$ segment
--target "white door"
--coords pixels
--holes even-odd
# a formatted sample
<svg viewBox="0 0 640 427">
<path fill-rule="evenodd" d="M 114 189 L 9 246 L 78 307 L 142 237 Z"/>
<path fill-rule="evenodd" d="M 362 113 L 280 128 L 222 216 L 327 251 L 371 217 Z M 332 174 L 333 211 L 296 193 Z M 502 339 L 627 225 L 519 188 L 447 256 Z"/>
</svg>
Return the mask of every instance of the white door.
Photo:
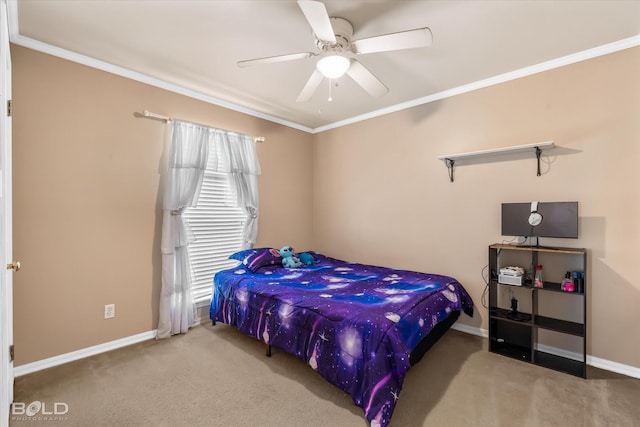
<svg viewBox="0 0 640 427">
<path fill-rule="evenodd" d="M 8 425 L 10 410 L 10 405 L 13 401 L 13 363 L 9 350 L 13 343 L 13 315 L 12 311 L 13 303 L 13 268 L 12 239 L 12 230 L 11 135 L 11 122 L 8 102 L 11 98 L 11 64 L 9 50 L 9 39 L 6 1 L 1 1 L 0 6 L 0 170 L 0 347 L 0 403 L 0 427 L 4 427 Z"/>
</svg>

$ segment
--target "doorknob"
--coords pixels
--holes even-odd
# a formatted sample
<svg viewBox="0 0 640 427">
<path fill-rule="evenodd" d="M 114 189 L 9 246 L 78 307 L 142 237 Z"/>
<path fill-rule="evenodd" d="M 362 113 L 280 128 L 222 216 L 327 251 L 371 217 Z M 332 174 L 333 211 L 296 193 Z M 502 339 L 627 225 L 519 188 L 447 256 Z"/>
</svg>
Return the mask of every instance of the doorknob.
<svg viewBox="0 0 640 427">
<path fill-rule="evenodd" d="M 21 265 L 20 261 L 14 261 L 13 263 L 9 264 L 7 264 L 7 269 L 12 269 L 16 272 L 20 270 L 21 266 Z"/>
</svg>

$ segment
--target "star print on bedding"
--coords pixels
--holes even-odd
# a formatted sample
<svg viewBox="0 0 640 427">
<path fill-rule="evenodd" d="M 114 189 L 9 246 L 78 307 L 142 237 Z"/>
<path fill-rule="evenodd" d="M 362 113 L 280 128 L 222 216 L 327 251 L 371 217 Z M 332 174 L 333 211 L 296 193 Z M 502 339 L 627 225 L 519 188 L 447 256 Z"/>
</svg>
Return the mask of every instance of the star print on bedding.
<svg viewBox="0 0 640 427">
<path fill-rule="evenodd" d="M 210 318 L 234 326 L 245 333 L 297 356 L 330 382 L 350 394 L 356 404 L 363 409 L 372 427 L 383 427 L 387 425 L 397 402 L 406 373 L 410 367 L 409 354 L 435 325 L 444 320 L 454 311 L 462 311 L 473 316 L 473 302 L 463 286 L 451 277 L 346 262 L 312 252 L 317 262 L 312 266 L 290 269 L 274 266 L 262 267 L 254 273 L 243 265 L 217 273 L 214 278 L 214 292 L 210 309 Z"/>
</svg>

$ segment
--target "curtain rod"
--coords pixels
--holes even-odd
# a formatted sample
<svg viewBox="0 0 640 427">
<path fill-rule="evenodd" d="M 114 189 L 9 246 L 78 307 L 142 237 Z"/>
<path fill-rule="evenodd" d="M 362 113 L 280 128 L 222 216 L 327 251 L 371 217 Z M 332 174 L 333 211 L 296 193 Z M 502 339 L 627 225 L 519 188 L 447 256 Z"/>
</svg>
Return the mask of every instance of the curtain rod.
<svg viewBox="0 0 640 427">
<path fill-rule="evenodd" d="M 161 121 L 166 123 L 172 120 L 171 117 L 153 113 L 144 109 L 142 113 L 134 112 L 134 116 L 137 118 L 145 118 L 153 120 Z M 258 143 L 265 142 L 265 137 L 261 136 L 257 137 L 254 137 L 254 141 Z M 211 126 L 197 123 L 189 122 L 200 126 L 213 127 Z M 230 131 L 223 129 L 219 129 L 224 131 L 237 133 L 239 132 Z"/>
</svg>

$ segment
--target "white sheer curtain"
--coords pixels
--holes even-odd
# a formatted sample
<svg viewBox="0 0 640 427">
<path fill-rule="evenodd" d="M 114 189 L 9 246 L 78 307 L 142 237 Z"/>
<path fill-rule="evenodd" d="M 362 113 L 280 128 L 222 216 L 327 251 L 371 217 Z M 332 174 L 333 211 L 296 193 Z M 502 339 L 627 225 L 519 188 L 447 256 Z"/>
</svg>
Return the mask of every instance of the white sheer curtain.
<svg viewBox="0 0 640 427">
<path fill-rule="evenodd" d="M 261 173 L 253 138 L 249 136 L 180 121 L 173 120 L 171 132 L 171 144 L 168 165 L 165 175 L 165 188 L 163 204 L 162 253 L 162 281 L 157 338 L 167 338 L 175 334 L 187 332 L 196 321 L 196 311 L 191 292 L 191 269 L 188 252 L 188 246 L 194 239 L 189 227 L 183 222 L 182 213 L 184 208 L 196 206 L 205 171 L 229 173 L 232 191 L 231 204 L 246 209 L 248 216 L 243 232 L 243 249 L 253 246 L 257 237 L 258 211 L 258 187 L 257 176 Z"/>
<path fill-rule="evenodd" d="M 195 323 L 196 314 L 191 294 L 191 276 L 187 245 L 194 238 L 183 222 L 182 213 L 184 208 L 194 206 L 197 202 L 208 158 L 210 128 L 179 121 L 171 121 L 171 143 L 167 168 L 165 172 L 165 187 L 163 203 L 163 220 L 161 249 L 162 253 L 162 282 L 157 338 L 167 338 L 173 334 L 184 333 Z"/>
<path fill-rule="evenodd" d="M 257 178 L 261 171 L 253 138 L 249 136 L 220 130 L 215 130 L 211 149 L 216 151 L 215 161 L 208 166 L 209 170 L 228 173 L 230 178 L 232 191 L 232 202 L 235 206 L 242 207 L 247 211 L 248 219 L 244 225 L 243 238 L 244 242 L 243 249 L 252 247 L 256 240 L 258 228 L 258 183 Z"/>
</svg>

